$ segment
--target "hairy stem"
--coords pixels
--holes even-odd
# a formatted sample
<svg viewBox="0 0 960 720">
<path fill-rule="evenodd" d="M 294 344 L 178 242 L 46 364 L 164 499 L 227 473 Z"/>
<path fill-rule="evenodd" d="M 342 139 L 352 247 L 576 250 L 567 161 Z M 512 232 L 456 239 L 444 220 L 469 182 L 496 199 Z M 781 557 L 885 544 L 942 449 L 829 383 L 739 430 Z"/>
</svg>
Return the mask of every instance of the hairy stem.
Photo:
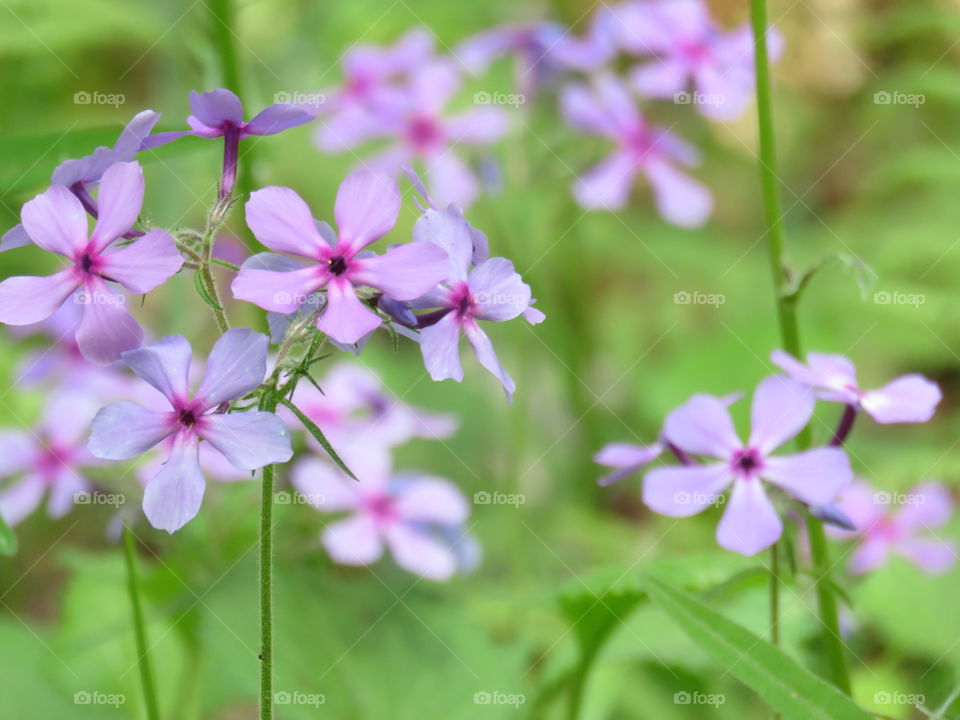
<svg viewBox="0 0 960 720">
<path fill-rule="evenodd" d="M 784 349 L 796 357 L 800 357 L 800 340 L 794 296 L 789 295 L 786 289 L 789 277 L 783 258 L 784 248 L 783 216 L 777 172 L 777 157 L 766 32 L 768 26 L 766 0 L 750 0 L 752 29 L 754 38 L 761 188 L 767 228 L 766 234 L 773 280 L 779 328 Z M 822 627 L 821 636 L 822 648 L 826 658 L 826 676 L 840 689 L 849 694 L 850 684 L 843 644 L 839 634 L 839 623 L 837 601 L 830 588 L 829 578 L 831 565 L 823 526 L 815 517 L 807 516 L 806 520 L 816 581 L 819 614 Z M 809 432 L 804 432 L 797 438 L 801 447 L 809 446 L 810 439 Z"/>
<path fill-rule="evenodd" d="M 158 706 L 153 676 L 139 591 L 138 577 L 136 567 L 136 543 L 133 532 L 124 524 L 123 533 L 128 590 L 132 608 L 132 615 L 136 645 L 137 659 L 146 712 L 148 720 L 159 720 Z"/>
<path fill-rule="evenodd" d="M 259 658 L 261 662 L 260 683 L 260 720 L 273 720 L 273 658 L 272 591 L 273 564 L 272 547 L 273 522 L 272 517 L 275 468 L 272 464 L 263 468 L 261 507 L 259 568 L 260 600 L 260 651 Z M 270 380 L 267 389 L 260 402 L 260 410 L 275 412 L 277 405 L 276 373 Z"/>
</svg>

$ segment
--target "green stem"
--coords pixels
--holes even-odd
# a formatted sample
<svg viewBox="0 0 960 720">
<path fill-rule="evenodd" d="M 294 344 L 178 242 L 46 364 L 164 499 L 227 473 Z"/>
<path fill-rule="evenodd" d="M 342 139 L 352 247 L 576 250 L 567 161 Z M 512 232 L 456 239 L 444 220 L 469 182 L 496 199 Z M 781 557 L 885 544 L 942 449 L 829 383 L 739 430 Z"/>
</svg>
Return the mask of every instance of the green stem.
<svg viewBox="0 0 960 720">
<path fill-rule="evenodd" d="M 769 584 L 770 602 L 769 610 L 770 618 L 770 640 L 773 645 L 779 645 L 780 635 L 779 626 L 779 546 L 776 542 L 771 548 L 770 585 Z"/>
<path fill-rule="evenodd" d="M 275 468 L 272 464 L 263 468 L 261 507 L 259 573 L 260 593 L 260 630 L 261 644 L 259 658 L 261 662 L 260 685 L 260 720 L 273 720 L 273 654 L 272 601 L 272 577 L 273 569 L 272 540 L 273 522 L 272 517 Z M 270 380 L 269 386 L 260 403 L 261 410 L 275 412 L 277 405 L 276 373 Z"/>
<path fill-rule="evenodd" d="M 137 660 L 148 720 L 159 720 L 159 714 L 155 688 L 147 643 L 145 626 L 139 592 L 138 579 L 136 567 L 136 548 L 134 536 L 128 527 L 124 526 L 123 534 L 128 590 L 131 602 L 134 630 L 138 660 Z"/>
<path fill-rule="evenodd" d="M 783 216 L 777 172 L 777 158 L 769 63 L 766 36 L 768 26 L 766 0 L 750 0 L 752 29 L 754 38 L 761 188 L 766 221 L 770 265 L 773 278 L 779 328 L 784 349 L 796 357 L 801 355 L 795 299 L 787 293 L 789 276 L 784 262 L 784 245 Z M 827 662 L 827 677 L 842 691 L 850 694 L 850 684 L 843 644 L 840 638 L 837 602 L 830 588 L 830 566 L 829 553 L 822 524 L 809 515 L 806 520 L 815 575 L 819 614 L 822 627 L 821 638 Z M 810 433 L 806 431 L 797 438 L 800 447 L 809 447 Z"/>
</svg>

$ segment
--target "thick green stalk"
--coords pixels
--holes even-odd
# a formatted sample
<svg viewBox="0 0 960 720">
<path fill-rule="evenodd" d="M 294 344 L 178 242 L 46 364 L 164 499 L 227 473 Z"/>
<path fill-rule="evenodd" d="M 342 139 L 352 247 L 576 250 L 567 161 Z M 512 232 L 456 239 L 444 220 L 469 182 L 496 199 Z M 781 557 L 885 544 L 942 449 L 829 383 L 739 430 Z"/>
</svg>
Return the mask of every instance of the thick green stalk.
<svg viewBox="0 0 960 720">
<path fill-rule="evenodd" d="M 273 672 L 272 583 L 273 566 L 272 547 L 273 522 L 272 518 L 275 469 L 274 465 L 267 465 L 263 470 L 261 501 L 260 549 L 259 562 L 260 602 L 260 630 L 261 644 L 259 658 L 261 662 L 260 687 L 260 720 L 273 720 L 273 691 L 272 686 Z M 271 377 L 267 390 L 260 403 L 260 410 L 275 412 L 277 405 L 277 372 Z"/>
<path fill-rule="evenodd" d="M 773 277 L 778 321 L 783 348 L 794 356 L 800 356 L 801 350 L 796 310 L 794 298 L 788 294 L 788 277 L 783 257 L 784 249 L 783 213 L 780 199 L 776 145 L 766 33 L 768 26 L 766 0 L 750 0 L 752 26 L 754 38 L 761 188 L 766 221 L 770 264 Z M 822 625 L 821 640 L 826 660 L 827 677 L 840 689 L 849 694 L 850 684 L 843 644 L 840 637 L 837 602 L 829 584 L 830 568 L 829 553 L 822 524 L 809 515 L 806 520 L 816 581 L 820 621 Z M 800 446 L 809 446 L 809 433 L 804 432 L 798 439 Z"/>
<path fill-rule="evenodd" d="M 145 626 L 139 592 L 138 578 L 136 568 L 136 548 L 134 536 L 130 529 L 124 526 L 123 533 L 128 590 L 131 602 L 138 665 L 147 716 L 149 720 L 159 720 L 158 705 L 147 643 Z"/>
</svg>

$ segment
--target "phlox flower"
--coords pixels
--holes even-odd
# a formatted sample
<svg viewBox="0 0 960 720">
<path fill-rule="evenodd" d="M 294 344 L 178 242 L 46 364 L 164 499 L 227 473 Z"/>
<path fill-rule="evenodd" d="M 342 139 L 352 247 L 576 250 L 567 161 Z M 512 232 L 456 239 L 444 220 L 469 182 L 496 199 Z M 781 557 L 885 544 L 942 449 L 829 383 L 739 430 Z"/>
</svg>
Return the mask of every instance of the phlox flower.
<svg viewBox="0 0 960 720">
<path fill-rule="evenodd" d="M 86 448 L 84 441 L 89 424 L 97 409 L 96 399 L 87 392 L 65 391 L 53 395 L 48 401 L 38 424 L 29 430 L 0 432 L 0 478 L 19 478 L 7 483 L 0 493 L 0 514 L 8 524 L 15 525 L 36 510 L 48 492 L 47 513 L 54 518 L 62 517 L 72 508 L 75 494 L 89 490 L 90 485 L 84 474 L 84 469 L 100 463 Z"/>
<path fill-rule="evenodd" d="M 707 117 L 720 120 L 734 119 L 743 113 L 756 88 L 752 30 L 747 23 L 729 32 L 718 29 L 704 0 L 653 0 L 648 2 L 629 2 L 617 8 L 620 43 L 627 52 L 639 56 L 654 56 L 653 60 L 634 69 L 630 79 L 632 86 L 642 97 L 672 99 L 694 104 L 699 112 Z M 772 61 L 776 62 L 782 51 L 782 38 L 772 27 L 767 33 L 768 51 Z"/>
<path fill-rule="evenodd" d="M 545 319 L 541 312 L 532 308 L 531 289 L 514 269 L 513 262 L 501 257 L 486 258 L 471 268 L 475 254 L 475 246 L 471 228 L 456 207 L 443 211 L 427 210 L 414 226 L 414 243 L 439 246 L 445 250 L 449 259 L 446 279 L 432 290 L 414 302 L 413 306 L 419 309 L 438 308 L 418 318 L 421 329 L 420 345 L 426 368 L 434 380 L 453 379 L 459 382 L 464 377 L 459 357 L 459 341 L 461 334 L 466 335 L 480 363 L 500 381 L 509 400 L 517 386 L 500 364 L 489 338 L 479 325 L 478 321 L 504 322 L 523 315 L 533 324 Z"/>
<path fill-rule="evenodd" d="M 941 573 L 952 567 L 958 557 L 955 541 L 942 539 L 934 532 L 947 523 L 953 512 L 953 501 L 947 488 L 934 482 L 921 483 L 906 493 L 896 493 L 877 491 L 860 480 L 849 486 L 834 504 L 850 519 L 857 528 L 854 533 L 830 529 L 830 534 L 835 537 L 855 537 L 858 543 L 850 559 L 850 571 L 859 574 L 873 570 L 883 565 L 891 555 L 901 555 L 929 574 Z"/>
<path fill-rule="evenodd" d="M 446 479 L 417 474 L 399 474 L 392 472 L 389 452 L 358 446 L 344 452 L 343 459 L 358 478 L 358 483 L 316 456 L 296 463 L 291 473 L 291 482 L 311 505 L 323 512 L 348 512 L 349 516 L 327 526 L 322 535 L 323 545 L 335 562 L 347 565 L 369 565 L 381 557 L 386 546 L 398 565 L 409 572 L 437 581 L 449 580 L 459 569 L 456 540 L 466 536 L 464 524 L 469 514 L 469 505 L 461 491 Z"/>
<path fill-rule="evenodd" d="M 380 256 L 362 253 L 364 248 L 386 234 L 394 226 L 400 207 L 400 193 L 393 179 L 367 171 L 359 171 L 345 178 L 338 191 L 334 212 L 338 229 L 337 236 L 326 225 L 318 226 L 305 202 L 290 188 L 270 187 L 253 192 L 245 207 L 247 224 L 259 241 L 273 250 L 306 258 L 315 264 L 290 272 L 283 272 L 243 267 L 231 285 L 234 297 L 251 302 L 269 311 L 287 313 L 297 311 L 306 298 L 321 288 L 326 288 L 326 303 L 317 321 L 317 328 L 338 342 L 353 343 L 381 325 L 381 318 L 358 298 L 355 287 L 366 286 L 375 288 L 397 300 L 411 300 L 423 294 L 444 277 L 447 264 L 445 252 L 434 246 L 414 242 L 392 248 Z"/>
<path fill-rule="evenodd" d="M 507 132 L 508 116 L 501 107 L 481 106 L 447 116 L 444 110 L 461 85 L 461 78 L 451 61 L 434 60 L 411 70 L 405 92 L 387 102 L 385 98 L 372 109 L 366 121 L 359 120 L 349 123 L 327 123 L 322 119 L 316 142 L 321 149 L 328 152 L 342 152 L 374 138 L 392 139 L 394 143 L 374 157 L 363 158 L 362 167 L 394 176 L 416 159 L 422 160 L 428 182 L 435 197 L 443 204 L 454 202 L 467 207 L 478 194 L 478 183 L 473 173 L 453 149 L 462 145 L 488 145 L 500 139 Z"/>
<path fill-rule="evenodd" d="M 186 119 L 191 130 L 162 132 L 151 135 L 141 143 L 141 149 L 151 149 L 188 135 L 209 138 L 221 137 L 239 140 L 252 136 L 272 135 L 313 121 L 313 115 L 300 106 L 290 103 L 275 103 L 265 108 L 248 121 L 244 121 L 244 110 L 239 97 L 229 90 L 221 88 L 202 93 L 191 91 L 189 101 L 192 114 Z"/>
<path fill-rule="evenodd" d="M 607 158 L 578 178 L 571 189 L 578 204 L 587 209 L 619 210 L 627 205 L 631 189 L 638 174 L 645 175 L 650 184 L 660 215 L 669 222 L 680 227 L 696 227 L 702 225 L 712 213 L 713 201 L 709 190 L 677 169 L 676 165 L 694 166 L 700 161 L 697 151 L 668 130 L 648 125 L 622 81 L 611 75 L 602 75 L 594 79 L 593 88 L 577 83 L 564 88 L 561 99 L 564 116 L 573 127 L 585 132 L 602 136 L 614 142 L 617 146 Z"/>
<path fill-rule="evenodd" d="M 407 405 L 388 391 L 379 376 L 370 370 L 352 363 L 340 363 L 333 366 L 318 382 L 322 392 L 309 381 L 301 381 L 294 395 L 297 407 L 319 427 L 336 449 L 361 437 L 384 447 L 392 447 L 404 443 L 413 438 L 440 439 L 449 437 L 458 425 L 451 415 L 434 413 Z M 277 413 L 286 420 L 291 427 L 300 427 L 292 413 L 281 407 Z"/>
<path fill-rule="evenodd" d="M 364 120 L 359 114 L 376 105 L 378 97 L 403 91 L 391 82 L 400 78 L 430 60 L 434 51 L 434 36 L 425 28 L 414 28 L 406 33 L 391 46 L 381 47 L 366 45 L 355 45 L 344 54 L 341 64 L 344 77 L 343 85 L 323 91 L 323 102 L 316 106 L 317 115 L 337 114 L 341 115 L 337 122 L 346 126 L 351 122 Z"/>
<path fill-rule="evenodd" d="M 133 226 L 142 207 L 144 183 L 139 163 L 115 163 L 103 175 L 98 196 L 99 214 L 93 232 L 88 236 L 86 212 L 77 197 L 63 186 L 55 185 L 24 205 L 21 216 L 27 232 L 39 247 L 67 258 L 71 266 L 49 277 L 22 276 L 9 278 L 0 283 L 0 322 L 15 325 L 29 325 L 48 318 L 69 298 L 83 305 L 84 312 L 76 331 L 76 342 L 85 358 L 103 365 L 117 360 L 122 351 L 138 347 L 143 339 L 142 329 L 125 308 L 126 297 L 107 283 L 118 283 L 132 293 L 143 294 L 154 289 L 179 270 L 183 262 L 173 238 L 163 230 L 154 229 L 119 250 L 112 247 L 119 238 Z"/>
<path fill-rule="evenodd" d="M 140 377 L 161 393 L 169 404 L 169 411 L 158 412 L 129 401 L 116 402 L 103 408 L 93 420 L 88 447 L 95 456 L 111 460 L 127 460 L 143 454 L 167 438 L 174 437 L 170 455 L 160 471 L 147 483 L 143 503 L 144 511 L 152 526 L 173 533 L 198 513 L 206 484 L 198 461 L 199 441 L 205 440 L 240 470 L 254 470 L 269 464 L 288 461 L 292 455 L 289 432 L 281 420 L 271 412 L 249 411 L 226 414 L 224 410 L 230 401 L 244 396 L 256 389 L 265 377 L 268 337 L 247 329 L 231 329 L 215 343 L 207 362 L 204 378 L 196 392 L 190 394 L 188 377 L 192 356 L 191 346 L 181 335 L 169 336 L 151 345 L 123 353 L 123 361 Z"/>
<path fill-rule="evenodd" d="M 764 482 L 779 488 L 803 503 L 816 506 L 832 502 L 853 477 L 849 461 L 843 449 L 830 447 L 809 450 L 792 455 L 772 456 L 772 452 L 793 437 L 806 426 L 813 413 L 815 401 L 810 390 L 784 376 L 772 376 L 761 382 L 754 394 L 751 415 L 752 430 L 746 445 L 737 437 L 727 406 L 722 399 L 707 395 L 696 395 L 666 418 L 663 435 L 668 442 L 690 455 L 719 459 L 719 463 L 695 464 L 657 468 L 648 472 L 644 480 L 643 501 L 656 512 L 675 517 L 693 516 L 716 503 L 727 488 L 733 486 L 717 532 L 717 542 L 724 548 L 749 556 L 771 546 L 782 534 L 782 521 L 764 489 Z"/>
<path fill-rule="evenodd" d="M 218 197 L 223 201 L 231 195 L 236 180 L 239 142 L 247 137 L 272 135 L 312 121 L 315 115 L 306 109 L 291 103 L 277 103 L 270 105 L 248 121 L 244 121 L 244 110 L 240 99 L 230 90 L 221 88 L 203 93 L 191 92 L 189 101 L 192 113 L 186 120 L 192 130 L 157 133 L 145 139 L 141 144 L 141 149 L 151 149 L 188 135 L 209 138 L 224 138 L 223 166 Z"/>
<path fill-rule="evenodd" d="M 51 176 L 51 184 L 64 186 L 73 192 L 92 216 L 97 217 L 97 202 L 90 196 L 90 191 L 100 180 L 106 170 L 115 163 L 133 161 L 140 147 L 141 142 L 145 139 L 161 116 L 152 110 L 146 110 L 139 113 L 127 124 L 112 148 L 100 146 L 92 154 L 78 159 L 67 159 L 56 167 Z M 29 244 L 31 240 L 23 224 L 19 224 L 4 234 L 0 242 L 0 252 Z"/>
<path fill-rule="evenodd" d="M 931 418 L 942 396 L 939 386 L 919 374 L 904 375 L 875 390 L 863 390 L 858 383 L 855 368 L 851 361 L 843 356 L 808 352 L 806 365 L 783 351 L 775 350 L 771 356 L 771 361 L 786 372 L 795 380 L 815 390 L 818 398 L 825 401 L 844 403 L 857 409 L 861 409 L 880 424 L 926 422 Z"/>
</svg>

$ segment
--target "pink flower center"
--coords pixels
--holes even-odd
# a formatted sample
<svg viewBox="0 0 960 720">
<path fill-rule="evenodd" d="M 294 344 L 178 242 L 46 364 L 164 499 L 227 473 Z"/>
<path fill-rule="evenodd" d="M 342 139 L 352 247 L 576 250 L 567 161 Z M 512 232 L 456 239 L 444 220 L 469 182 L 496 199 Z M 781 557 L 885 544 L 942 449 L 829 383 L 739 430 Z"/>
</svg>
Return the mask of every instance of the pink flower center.
<svg viewBox="0 0 960 720">
<path fill-rule="evenodd" d="M 736 475 L 744 479 L 752 478 L 757 476 L 764 466 L 762 455 L 756 448 L 746 448 L 735 452 L 730 463 L 731 469 Z"/>
<path fill-rule="evenodd" d="M 36 464 L 36 472 L 45 479 L 49 480 L 55 477 L 60 471 L 69 466 L 72 459 L 73 453 L 70 448 L 50 444 L 37 459 Z"/>
<path fill-rule="evenodd" d="M 710 51 L 708 46 L 701 40 L 696 42 L 684 42 L 679 48 L 679 54 L 691 65 L 697 65 L 704 63 L 710 59 Z"/>
<path fill-rule="evenodd" d="M 384 494 L 370 495 L 364 499 L 364 507 L 368 513 L 370 513 L 377 524 L 383 525 L 387 525 L 397 520 L 398 516 L 395 506 L 395 501 L 391 496 Z"/>
<path fill-rule="evenodd" d="M 102 262 L 100 257 L 89 249 L 84 249 L 75 256 L 75 270 L 82 276 L 98 275 Z"/>
<path fill-rule="evenodd" d="M 628 133 L 625 139 L 625 143 L 626 148 L 635 154 L 639 160 L 644 160 L 651 156 L 655 152 L 656 144 L 655 138 L 651 134 L 646 127 L 639 127 Z"/>
<path fill-rule="evenodd" d="M 461 282 L 453 291 L 451 299 L 451 306 L 454 312 L 459 319 L 463 320 L 471 318 L 475 315 L 477 307 L 477 302 L 466 282 Z"/>
<path fill-rule="evenodd" d="M 442 140 L 442 131 L 435 119 L 427 116 L 416 116 L 411 119 L 407 128 L 407 139 L 417 152 L 423 152 L 431 150 L 440 144 Z"/>
</svg>

